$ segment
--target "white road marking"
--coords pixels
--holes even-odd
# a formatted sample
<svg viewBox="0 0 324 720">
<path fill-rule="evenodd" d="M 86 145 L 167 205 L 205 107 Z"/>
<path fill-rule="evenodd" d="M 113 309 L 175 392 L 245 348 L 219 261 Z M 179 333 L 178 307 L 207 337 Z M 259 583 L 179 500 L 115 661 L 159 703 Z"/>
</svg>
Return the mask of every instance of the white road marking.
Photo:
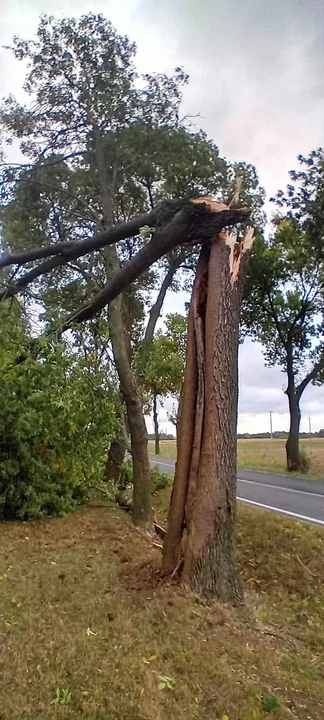
<svg viewBox="0 0 324 720">
<path fill-rule="evenodd" d="M 282 490 L 286 492 L 290 492 L 300 494 L 304 494 L 309 495 L 313 497 L 318 497 L 324 500 L 324 494 L 319 493 L 315 493 L 307 491 L 299 490 L 282 486 L 276 485 L 255 481 L 239 478 L 236 480 L 243 483 L 252 484 L 273 489 Z M 152 460 L 157 464 L 174 469 L 174 464 L 162 462 L 158 460 Z"/>
<path fill-rule="evenodd" d="M 288 516 L 310 522 L 314 524 L 318 524 L 324 527 L 324 521 L 316 518 L 303 515 L 286 510 L 276 507 L 268 505 L 258 502 L 250 500 L 237 496 L 237 500 L 256 506 L 266 509 L 274 511 Z"/>
<path fill-rule="evenodd" d="M 324 520 L 322 520 L 297 513 L 280 508 L 281 507 L 272 506 L 259 502 L 247 499 L 237 495 L 237 500 L 255 506 L 283 514 L 291 517 L 323 526 L 324 526 Z M 247 480 L 240 478 L 236 479 L 240 482 L 248 483 L 279 490 L 283 490 L 287 492 L 291 492 L 309 495 L 315 497 L 321 497 L 324 501 L 324 495 L 310 492 L 297 490 L 290 488 L 286 488 L 282 486 L 273 485 L 260 482 Z M 156 464 L 174 469 L 174 464 L 153 460 Z"/>
<path fill-rule="evenodd" d="M 241 482 L 245 483 L 258 485 L 264 487 L 280 490 L 284 490 L 286 492 L 291 492 L 301 494 L 311 495 L 313 497 L 319 497 L 323 499 L 324 501 L 324 494 L 310 492 L 308 491 L 297 490 L 292 488 L 287 488 L 287 487 L 264 483 L 245 479 L 237 478 L 238 481 Z"/>
</svg>

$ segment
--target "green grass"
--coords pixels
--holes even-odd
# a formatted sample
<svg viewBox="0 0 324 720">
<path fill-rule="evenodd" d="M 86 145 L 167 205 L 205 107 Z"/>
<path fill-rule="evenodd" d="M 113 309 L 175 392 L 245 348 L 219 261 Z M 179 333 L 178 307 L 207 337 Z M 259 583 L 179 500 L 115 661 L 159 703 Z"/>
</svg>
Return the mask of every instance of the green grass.
<svg viewBox="0 0 324 720">
<path fill-rule="evenodd" d="M 187 592 L 173 581 L 161 581 L 159 575 L 161 554 L 150 535 L 133 527 L 128 516 L 117 510 L 105 507 L 90 507 L 63 519 L 30 523 L 2 523 L 0 558 L 0 716 L 5 720 L 48 720 L 53 718 L 83 720 L 168 720 L 175 717 L 181 720 L 218 720 L 225 714 L 232 720 L 265 720 L 270 717 L 321 720 L 324 716 L 323 691 L 324 669 L 324 572 L 323 565 L 324 533 L 319 529 L 243 507 L 239 509 L 239 559 L 246 590 L 246 606 L 234 609 L 203 600 Z M 167 488 L 157 494 L 154 501 L 160 523 L 165 523 L 170 494 Z"/>
<path fill-rule="evenodd" d="M 285 440 L 272 439 L 240 439 L 238 442 L 238 467 L 272 471 L 282 473 L 286 473 Z M 310 468 L 307 472 L 307 476 L 317 478 L 324 478 L 324 439 L 321 438 L 301 439 L 301 448 L 308 456 L 311 464 Z M 167 457 L 172 459 L 176 458 L 176 441 L 165 440 L 160 442 L 161 452 L 161 456 Z M 154 453 L 154 441 L 149 441 L 149 449 L 153 456 Z"/>
</svg>

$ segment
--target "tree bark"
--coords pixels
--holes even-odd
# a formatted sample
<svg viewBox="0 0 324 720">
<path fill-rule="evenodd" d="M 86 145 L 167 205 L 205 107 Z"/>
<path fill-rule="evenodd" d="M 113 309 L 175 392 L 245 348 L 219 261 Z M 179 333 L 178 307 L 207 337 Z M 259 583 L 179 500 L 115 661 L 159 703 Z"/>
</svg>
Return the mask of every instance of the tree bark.
<svg viewBox="0 0 324 720">
<path fill-rule="evenodd" d="M 109 321 L 110 335 L 115 363 L 120 383 L 123 399 L 126 405 L 128 425 L 131 438 L 131 452 L 132 456 L 134 485 L 133 492 L 133 520 L 135 524 L 151 529 L 152 525 L 151 474 L 148 451 L 148 440 L 146 426 L 140 397 L 131 367 L 128 337 L 124 328 L 123 317 L 123 298 L 120 294 L 109 303 Z M 113 188 L 109 191 L 109 180 L 107 176 L 100 134 L 95 132 L 95 155 L 101 191 L 104 222 L 105 228 L 111 228 L 113 217 Z M 120 264 L 115 246 L 109 245 L 104 252 L 108 282 L 113 282 L 120 271 Z"/>
<path fill-rule="evenodd" d="M 131 439 L 131 452 L 132 456 L 134 485 L 133 492 L 133 520 L 135 524 L 151 529 L 152 525 L 151 475 L 148 451 L 148 441 L 146 425 L 142 409 L 141 399 L 131 367 L 129 353 L 129 344 L 124 327 L 122 311 L 123 297 L 120 295 L 109 304 L 109 320 L 110 334 L 115 364 L 119 379 L 122 396 L 126 406 L 128 426 Z M 115 247 L 110 247 L 105 250 L 108 277 L 112 275 L 120 267 Z"/>
<path fill-rule="evenodd" d="M 182 581 L 197 591 L 217 596 L 224 601 L 240 601 L 242 594 L 236 558 L 236 439 L 238 384 L 238 344 L 239 316 L 245 267 L 253 242 L 253 231 L 248 230 L 239 248 L 235 250 L 235 238 L 227 233 L 222 233 L 212 241 L 210 251 L 203 247 L 198 265 L 189 314 L 186 372 L 181 402 L 178 441 L 178 457 L 170 509 L 168 530 L 164 545 L 163 572 L 168 574 L 174 572 L 182 565 Z"/>
<path fill-rule="evenodd" d="M 116 437 L 111 443 L 108 453 L 104 474 L 104 481 L 112 483 L 117 488 L 119 486 L 126 449 L 126 443 L 123 435 L 120 435 L 120 437 Z"/>
<path fill-rule="evenodd" d="M 123 399 L 126 405 L 128 423 L 131 439 L 131 449 L 133 464 L 134 487 L 133 502 L 133 519 L 134 523 L 150 529 L 152 524 L 151 479 L 151 475 L 148 451 L 148 440 L 146 426 L 141 404 L 141 400 L 133 374 L 130 366 L 125 339 L 125 333 L 122 321 L 121 305 L 122 299 L 120 295 L 109 305 L 110 331 L 115 363 L 120 382 Z"/>
<path fill-rule="evenodd" d="M 295 472 L 300 470 L 301 461 L 299 447 L 299 437 L 300 421 L 301 417 L 299 404 L 302 390 L 296 388 L 295 383 L 295 379 L 293 355 L 293 346 L 291 341 L 288 342 L 286 347 L 287 357 L 287 370 L 288 384 L 286 392 L 288 398 L 290 418 L 290 424 L 289 435 L 286 444 L 286 450 L 287 470 L 290 472 Z"/>
<path fill-rule="evenodd" d="M 155 391 L 153 393 L 153 419 L 154 423 L 155 443 L 155 455 L 159 455 L 160 453 L 159 432 L 158 415 L 157 406 L 157 395 Z"/>
<path fill-rule="evenodd" d="M 299 441 L 300 424 L 301 416 L 299 404 L 299 399 L 294 387 L 287 390 L 290 418 L 290 425 L 288 438 L 286 442 L 286 448 L 287 470 L 290 472 L 295 472 L 301 470 L 301 463 Z"/>
</svg>

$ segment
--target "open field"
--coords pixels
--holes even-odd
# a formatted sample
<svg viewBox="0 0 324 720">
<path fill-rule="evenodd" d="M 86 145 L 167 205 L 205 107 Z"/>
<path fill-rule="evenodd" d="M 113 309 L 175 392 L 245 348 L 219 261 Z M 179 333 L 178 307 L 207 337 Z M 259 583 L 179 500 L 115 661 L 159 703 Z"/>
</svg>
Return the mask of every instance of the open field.
<svg viewBox="0 0 324 720">
<path fill-rule="evenodd" d="M 322 530 L 244 507 L 239 507 L 239 558 L 246 591 L 246 606 L 234 609 L 187 594 L 173 582 L 159 581 L 160 550 L 152 545 L 152 537 L 133 527 L 128 516 L 115 509 L 102 506 L 80 510 L 67 518 L 29 523 L 1 523 L 0 528 L 0 579 L 1 597 L 0 620 L 0 713 L 2 720 L 121 720 L 189 720 L 219 720 L 225 715 L 231 720 L 299 719 L 324 720 L 324 568 L 323 564 L 324 534 Z M 154 498 L 159 520 L 164 522 L 169 502 L 169 492 L 167 488 Z"/>
<path fill-rule="evenodd" d="M 258 439 L 254 440 L 240 439 L 238 442 L 238 467 L 262 470 L 267 470 L 281 473 L 286 472 L 285 455 L 285 440 L 277 439 Z M 301 448 L 306 453 L 310 460 L 311 466 L 307 473 L 309 477 L 324 478 L 324 438 L 301 439 Z M 160 443 L 162 456 L 176 459 L 176 442 L 165 440 Z M 150 441 L 149 444 L 151 454 L 154 455 L 154 441 Z"/>
</svg>

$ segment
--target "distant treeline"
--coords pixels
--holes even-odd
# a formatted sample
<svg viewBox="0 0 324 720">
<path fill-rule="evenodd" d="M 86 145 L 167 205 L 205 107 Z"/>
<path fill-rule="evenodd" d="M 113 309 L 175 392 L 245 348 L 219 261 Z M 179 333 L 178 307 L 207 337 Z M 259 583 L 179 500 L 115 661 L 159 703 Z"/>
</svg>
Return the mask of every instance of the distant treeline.
<svg viewBox="0 0 324 720">
<path fill-rule="evenodd" d="M 265 432 L 263 433 L 238 433 L 237 436 L 238 439 L 271 439 L 271 435 L 270 432 Z M 324 438 L 324 429 L 321 429 L 317 432 L 310 433 L 306 432 L 300 432 L 300 438 Z M 274 431 L 272 437 L 274 439 L 287 439 L 288 435 L 287 431 Z M 161 433 L 159 436 L 160 441 L 167 440 L 176 440 L 176 438 L 173 434 Z M 148 433 L 148 440 L 154 440 L 155 438 L 154 433 Z"/>
<path fill-rule="evenodd" d="M 271 439 L 271 435 L 270 432 L 265 432 L 263 433 L 238 433 L 237 438 L 240 439 Z M 300 438 L 324 438 L 324 429 L 321 429 L 317 432 L 311 432 L 313 433 L 305 432 L 300 432 Z M 274 439 L 285 439 L 288 437 L 288 433 L 284 431 L 274 431 L 272 437 Z"/>
</svg>

